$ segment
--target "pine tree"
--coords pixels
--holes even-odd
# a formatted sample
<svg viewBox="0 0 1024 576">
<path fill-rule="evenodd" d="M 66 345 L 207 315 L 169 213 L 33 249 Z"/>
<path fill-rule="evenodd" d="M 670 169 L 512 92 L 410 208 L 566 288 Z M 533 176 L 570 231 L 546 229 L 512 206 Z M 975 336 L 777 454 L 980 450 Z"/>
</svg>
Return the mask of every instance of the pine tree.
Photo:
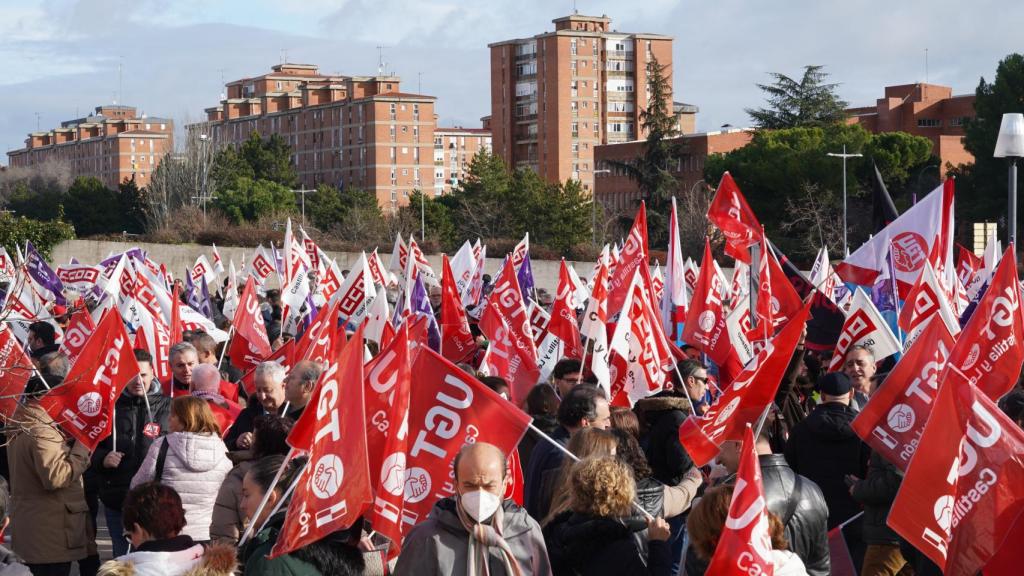
<svg viewBox="0 0 1024 576">
<path fill-rule="evenodd" d="M 774 129 L 801 127 L 822 127 L 842 121 L 845 117 L 846 102 L 840 99 L 836 93 L 837 83 L 824 83 L 829 74 L 823 71 L 823 66 L 810 65 L 804 67 L 804 73 L 801 79 L 797 80 L 780 73 L 770 73 L 775 81 L 771 84 L 757 84 L 759 88 L 767 94 L 768 108 L 750 109 L 745 110 L 759 128 Z"/>
</svg>

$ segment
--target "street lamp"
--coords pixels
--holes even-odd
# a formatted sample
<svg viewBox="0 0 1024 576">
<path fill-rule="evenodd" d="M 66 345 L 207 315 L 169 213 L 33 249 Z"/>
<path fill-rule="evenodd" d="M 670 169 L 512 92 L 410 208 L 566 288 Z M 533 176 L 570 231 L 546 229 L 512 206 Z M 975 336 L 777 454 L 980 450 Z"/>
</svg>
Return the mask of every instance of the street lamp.
<svg viewBox="0 0 1024 576">
<path fill-rule="evenodd" d="M 842 153 L 828 153 L 827 156 L 842 158 L 843 162 L 843 247 L 844 257 L 849 256 L 847 240 L 848 225 L 847 224 L 847 189 L 846 166 L 846 160 L 850 158 L 855 158 L 862 157 L 862 154 L 858 153 L 847 154 L 845 144 Z"/>
<path fill-rule="evenodd" d="M 597 217 L 596 206 L 597 202 L 596 193 L 596 178 L 598 174 L 611 174 L 611 169 L 597 169 L 592 172 L 594 176 L 594 186 L 592 194 L 592 229 L 593 243 L 596 250 L 598 245 L 597 236 Z"/>
<path fill-rule="evenodd" d="M 1007 239 L 1009 244 L 1014 244 L 1014 258 L 1016 262 L 1016 248 L 1015 243 L 1017 228 L 1017 158 L 1024 156 L 1024 114 L 1018 113 L 1005 113 L 1003 115 L 994 152 L 994 158 L 1010 158 L 1008 189 L 1008 200 Z"/>
</svg>

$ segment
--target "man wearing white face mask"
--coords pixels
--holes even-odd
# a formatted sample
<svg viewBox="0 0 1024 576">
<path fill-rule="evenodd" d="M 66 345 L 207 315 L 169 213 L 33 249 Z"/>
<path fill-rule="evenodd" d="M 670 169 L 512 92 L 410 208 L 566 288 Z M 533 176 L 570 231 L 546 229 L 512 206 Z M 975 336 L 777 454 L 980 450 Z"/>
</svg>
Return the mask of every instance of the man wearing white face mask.
<svg viewBox="0 0 1024 576">
<path fill-rule="evenodd" d="M 511 480 L 507 473 L 506 457 L 497 447 L 483 442 L 464 446 L 454 460 L 456 495 L 441 500 L 436 504 L 427 520 L 413 528 L 406 537 L 394 571 L 396 576 L 408 574 L 425 575 L 505 576 L 550 575 L 551 570 L 541 528 L 523 509 L 510 500 L 503 500 L 506 487 Z"/>
</svg>

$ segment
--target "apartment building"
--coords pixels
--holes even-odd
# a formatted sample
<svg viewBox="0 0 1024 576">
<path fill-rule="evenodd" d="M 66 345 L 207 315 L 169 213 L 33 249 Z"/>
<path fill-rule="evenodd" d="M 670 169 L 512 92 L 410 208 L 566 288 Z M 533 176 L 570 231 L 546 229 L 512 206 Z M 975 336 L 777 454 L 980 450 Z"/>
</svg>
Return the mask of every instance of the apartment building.
<svg viewBox="0 0 1024 576">
<path fill-rule="evenodd" d="M 374 191 L 382 208 L 394 210 L 408 202 L 408 196 L 415 190 L 435 190 L 434 144 L 436 119 L 434 109 L 435 97 L 402 92 L 399 78 L 393 75 L 351 76 L 322 74 L 316 65 L 287 63 L 273 66 L 270 73 L 228 82 L 225 96 L 218 105 L 205 110 L 206 121 L 188 126 L 189 130 L 205 134 L 214 145 L 240 146 L 255 131 L 265 138 L 271 134 L 280 134 L 293 149 L 293 159 L 302 187 L 309 189 L 325 182 L 345 190 L 351 188 Z"/>
<path fill-rule="evenodd" d="M 847 109 L 848 123 L 857 124 L 874 133 L 900 131 L 928 138 L 933 142 L 933 154 L 940 158 L 943 172 L 948 164 L 954 167 L 963 164 L 973 164 L 975 158 L 963 146 L 964 122 L 977 116 L 974 109 L 975 95 L 971 94 L 953 96 L 951 87 L 925 83 L 885 87 L 883 98 L 879 98 L 874 106 Z"/>
<path fill-rule="evenodd" d="M 445 128 L 438 127 L 434 132 L 434 196 L 450 193 L 465 179 L 471 161 L 479 151 L 491 151 L 492 139 L 491 133 L 488 129 Z"/>
<path fill-rule="evenodd" d="M 491 76 L 491 114 L 488 121 L 492 134 L 494 151 L 513 167 L 530 167 L 548 181 L 579 180 L 588 191 L 594 184 L 594 150 L 598 145 L 642 139 L 646 136 L 641 128 L 640 115 L 649 100 L 648 64 L 656 58 L 671 87 L 672 61 L 672 37 L 656 34 L 619 32 L 612 28 L 612 20 L 606 16 L 595 17 L 574 14 L 553 20 L 555 31 L 490 44 Z M 694 131 L 691 111 L 682 108 L 674 110 L 683 130 Z"/>
<path fill-rule="evenodd" d="M 169 119 L 139 115 L 135 107 L 120 105 L 108 105 L 95 108 L 94 113 L 85 117 L 62 122 L 58 128 L 30 133 L 25 141 L 25 147 L 7 153 L 10 167 L 28 167 L 50 162 L 59 162 L 68 166 L 73 176 L 97 177 L 107 188 L 116 189 L 120 183 L 134 178 L 139 188 L 148 185 L 153 172 L 165 154 L 173 151 L 173 122 Z"/>
</svg>

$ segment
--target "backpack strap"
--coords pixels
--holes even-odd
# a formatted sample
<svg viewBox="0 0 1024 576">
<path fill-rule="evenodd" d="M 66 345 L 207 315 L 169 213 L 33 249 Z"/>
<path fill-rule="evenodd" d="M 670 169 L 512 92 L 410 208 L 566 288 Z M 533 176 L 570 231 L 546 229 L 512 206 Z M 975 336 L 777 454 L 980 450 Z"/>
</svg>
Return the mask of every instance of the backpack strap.
<svg viewBox="0 0 1024 576">
<path fill-rule="evenodd" d="M 802 497 L 802 485 L 803 483 L 801 475 L 794 473 L 794 485 L 793 490 L 790 496 L 786 511 L 784 517 L 781 518 L 783 526 L 787 525 L 795 513 L 797 507 Z"/>
<path fill-rule="evenodd" d="M 169 448 L 169 443 L 166 437 L 164 437 L 159 449 L 154 477 L 155 482 L 161 482 L 168 450 Z"/>
</svg>

